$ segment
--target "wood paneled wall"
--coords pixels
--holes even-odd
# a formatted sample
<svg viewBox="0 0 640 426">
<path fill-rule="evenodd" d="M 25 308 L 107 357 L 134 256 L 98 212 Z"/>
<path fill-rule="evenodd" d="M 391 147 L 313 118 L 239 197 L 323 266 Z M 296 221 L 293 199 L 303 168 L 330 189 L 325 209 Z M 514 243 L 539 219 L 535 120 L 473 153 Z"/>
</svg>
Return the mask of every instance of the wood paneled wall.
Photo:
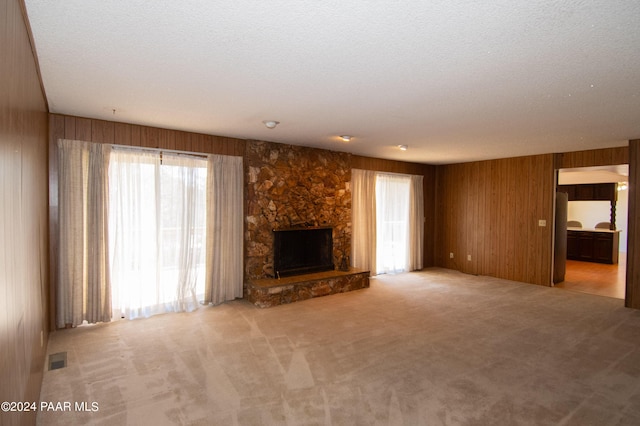
<svg viewBox="0 0 640 426">
<path fill-rule="evenodd" d="M 399 173 L 419 175 L 432 173 L 435 178 L 435 166 L 417 163 L 390 160 L 354 155 L 352 155 L 352 167 L 357 169 L 370 170 L 393 173 Z"/>
<path fill-rule="evenodd" d="M 434 256 L 435 252 L 434 247 L 435 242 L 434 235 L 436 222 L 435 197 L 435 177 L 436 167 L 431 165 L 373 158 L 353 155 L 352 158 L 352 167 L 357 169 L 418 175 L 424 175 L 423 187 L 425 224 L 424 229 L 424 267 L 435 266 L 435 261 Z"/>
<path fill-rule="evenodd" d="M 0 136 L 0 401 L 39 401 L 48 333 L 47 320 L 48 268 L 47 245 L 47 106 L 41 87 L 22 2 L 18 0 L 0 1 Z M 0 412 L 0 425 L 35 424 L 35 412 Z"/>
<path fill-rule="evenodd" d="M 547 286 L 551 284 L 551 267 L 554 190 L 554 154 L 541 155 L 439 166 L 436 171 L 436 246 L 435 261 L 437 266 L 458 270 L 466 273 L 490 276 Z M 546 226 L 539 226 L 539 220 L 546 220 Z"/>
<path fill-rule="evenodd" d="M 638 223 L 638 214 L 640 206 L 640 164 L 640 139 L 629 141 L 628 153 L 629 165 L 629 183 L 628 206 L 628 225 L 626 287 L 625 306 L 631 308 L 640 309 L 640 223 Z"/>
<path fill-rule="evenodd" d="M 629 150 L 627 145 L 621 147 L 589 150 L 557 154 L 557 160 L 556 169 L 566 168 L 589 167 L 595 166 L 612 165 L 629 164 Z"/>
<path fill-rule="evenodd" d="M 50 142 L 53 148 L 57 149 L 56 145 L 58 139 L 72 139 L 92 142 L 144 147 L 200 153 L 244 156 L 245 140 L 216 136 L 123 123 L 55 114 L 50 114 L 51 135 Z"/>
</svg>

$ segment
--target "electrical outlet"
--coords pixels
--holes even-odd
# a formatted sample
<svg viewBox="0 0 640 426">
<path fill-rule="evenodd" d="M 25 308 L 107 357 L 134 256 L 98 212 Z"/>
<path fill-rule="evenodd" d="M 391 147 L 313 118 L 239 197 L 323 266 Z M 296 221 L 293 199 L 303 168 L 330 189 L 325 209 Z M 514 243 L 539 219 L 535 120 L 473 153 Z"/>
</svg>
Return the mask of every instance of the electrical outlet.
<svg viewBox="0 0 640 426">
<path fill-rule="evenodd" d="M 546 227 L 546 220 L 539 220 L 538 223 L 539 227 Z"/>
<path fill-rule="evenodd" d="M 472 258 L 470 254 L 467 255 L 467 260 L 470 261 L 472 260 Z"/>
<path fill-rule="evenodd" d="M 454 257 L 454 253 L 452 252 L 450 252 L 450 259 L 453 259 Z"/>
</svg>

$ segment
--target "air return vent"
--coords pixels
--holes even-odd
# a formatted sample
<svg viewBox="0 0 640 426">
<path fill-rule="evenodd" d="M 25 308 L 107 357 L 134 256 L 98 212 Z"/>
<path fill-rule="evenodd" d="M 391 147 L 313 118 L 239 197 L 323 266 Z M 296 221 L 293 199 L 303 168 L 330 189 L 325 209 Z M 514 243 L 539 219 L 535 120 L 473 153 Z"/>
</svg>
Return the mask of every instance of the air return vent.
<svg viewBox="0 0 640 426">
<path fill-rule="evenodd" d="M 67 366 L 67 352 L 59 352 L 61 353 L 57 353 L 49 355 L 49 370 L 53 370 L 57 369 L 64 368 Z"/>
</svg>

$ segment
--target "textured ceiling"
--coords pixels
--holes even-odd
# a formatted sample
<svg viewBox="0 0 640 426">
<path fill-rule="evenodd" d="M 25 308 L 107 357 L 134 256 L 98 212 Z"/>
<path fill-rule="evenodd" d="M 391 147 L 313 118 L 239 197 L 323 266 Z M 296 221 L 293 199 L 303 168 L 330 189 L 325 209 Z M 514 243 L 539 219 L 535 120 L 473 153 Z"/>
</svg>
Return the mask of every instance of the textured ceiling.
<svg viewBox="0 0 640 426">
<path fill-rule="evenodd" d="M 301 1 L 235 1 L 25 0 L 51 112 L 236 137 L 311 146 L 377 157 L 437 164 L 627 145 L 626 141 L 640 136 L 640 0 L 514 0 L 490 1 L 458 0 L 352 1 L 347 0 Z M 276 120 L 282 123 L 271 131 L 261 121 Z M 346 133 L 354 138 L 346 144 L 337 137 Z M 406 152 L 397 149 L 398 143 L 410 146 Z"/>
</svg>

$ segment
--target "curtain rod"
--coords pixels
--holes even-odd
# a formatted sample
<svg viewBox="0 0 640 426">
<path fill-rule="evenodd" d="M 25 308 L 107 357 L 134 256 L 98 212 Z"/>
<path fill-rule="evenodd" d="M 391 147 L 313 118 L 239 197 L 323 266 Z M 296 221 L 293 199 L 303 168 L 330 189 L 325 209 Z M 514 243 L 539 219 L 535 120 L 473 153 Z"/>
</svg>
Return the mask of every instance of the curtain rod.
<svg viewBox="0 0 640 426">
<path fill-rule="evenodd" d="M 356 170 L 369 171 L 374 173 L 379 174 L 393 175 L 402 177 L 411 176 L 421 176 L 423 177 L 425 175 L 417 174 L 405 173 L 395 172 L 391 172 L 374 170 L 364 169 L 354 168 L 351 170 Z"/>
<path fill-rule="evenodd" d="M 145 147 L 129 145 L 123 145 L 111 143 L 106 143 L 87 141 L 78 139 L 66 138 L 58 138 L 58 141 L 66 140 L 79 142 L 86 143 L 95 144 L 108 145 L 117 150 L 132 150 L 143 151 L 172 153 L 200 158 L 208 159 L 209 155 L 213 155 L 227 157 L 236 157 L 243 158 L 243 155 L 216 154 L 210 153 L 201 153 L 189 151 L 174 150 L 170 149 L 157 148 Z"/>
<path fill-rule="evenodd" d="M 190 156 L 200 158 L 208 158 L 208 154 L 190 152 L 188 151 L 184 151 L 156 148 L 145 147 L 126 145 L 110 144 L 113 149 L 120 150 L 128 150 L 143 151 L 158 152 L 161 154 L 164 152 L 169 153 L 173 153 L 181 155 Z"/>
</svg>

